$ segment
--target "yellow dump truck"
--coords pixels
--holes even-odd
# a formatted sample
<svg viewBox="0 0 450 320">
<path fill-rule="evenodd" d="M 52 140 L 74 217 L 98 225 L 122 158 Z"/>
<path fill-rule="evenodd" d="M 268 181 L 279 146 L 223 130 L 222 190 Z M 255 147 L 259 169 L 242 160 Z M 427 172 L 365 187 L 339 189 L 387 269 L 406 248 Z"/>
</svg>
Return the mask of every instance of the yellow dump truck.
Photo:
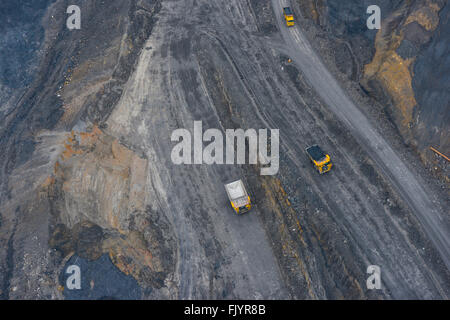
<svg viewBox="0 0 450 320">
<path fill-rule="evenodd" d="M 228 196 L 228 197 L 233 208 L 237 214 L 242 214 L 249 211 L 251 208 L 251 203 L 250 198 L 248 194 L 242 181 L 238 180 L 224 185 Z"/>
<path fill-rule="evenodd" d="M 309 156 L 311 160 L 311 161 L 319 172 L 321 174 L 322 174 L 331 170 L 332 165 L 331 160 L 329 155 L 324 153 L 322 149 L 317 145 L 313 145 L 313 146 L 307 148 L 306 151 Z"/>
<path fill-rule="evenodd" d="M 283 10 L 284 17 L 286 21 L 287 27 L 294 26 L 295 22 L 294 21 L 294 16 L 292 10 L 291 11 L 290 7 L 284 7 Z"/>
</svg>

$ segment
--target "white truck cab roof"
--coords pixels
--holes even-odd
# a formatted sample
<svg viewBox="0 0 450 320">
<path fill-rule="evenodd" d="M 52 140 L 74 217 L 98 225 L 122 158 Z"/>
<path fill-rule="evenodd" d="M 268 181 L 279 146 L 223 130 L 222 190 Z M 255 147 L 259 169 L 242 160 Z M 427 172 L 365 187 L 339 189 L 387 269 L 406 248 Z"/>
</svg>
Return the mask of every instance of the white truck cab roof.
<svg viewBox="0 0 450 320">
<path fill-rule="evenodd" d="M 248 195 L 245 188 L 243 183 L 242 180 L 238 180 L 227 184 L 225 184 L 225 188 L 230 201 L 237 207 L 240 207 L 245 205 L 248 204 Z"/>
</svg>

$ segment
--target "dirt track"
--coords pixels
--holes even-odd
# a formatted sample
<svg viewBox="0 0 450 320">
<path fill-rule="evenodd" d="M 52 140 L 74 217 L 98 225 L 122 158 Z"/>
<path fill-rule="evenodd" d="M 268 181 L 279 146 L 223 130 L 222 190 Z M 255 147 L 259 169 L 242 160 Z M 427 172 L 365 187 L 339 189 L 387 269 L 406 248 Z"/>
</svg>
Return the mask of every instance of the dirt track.
<svg viewBox="0 0 450 320">
<path fill-rule="evenodd" d="M 204 62 L 191 53 L 197 46 L 203 46 L 201 38 L 193 36 L 186 26 L 195 15 L 191 11 L 199 8 L 190 3 L 168 2 L 164 8 L 159 21 L 146 45 L 149 49 L 143 53 L 137 70 L 123 98 L 108 121 L 108 131 L 124 137 L 124 142 L 141 149 L 148 156 L 151 173 L 147 200 L 155 211 L 166 215 L 174 227 L 178 243 L 178 263 L 175 281 L 177 289 L 173 294 L 174 298 L 186 299 L 197 298 L 288 298 L 276 261 L 257 214 L 241 216 L 238 220 L 232 213 L 225 195 L 223 183 L 243 175 L 240 168 L 229 166 L 178 166 L 171 163 L 170 154 L 174 143 L 170 142 L 171 131 L 178 128 L 193 129 L 193 120 L 202 120 L 204 127 L 220 128 L 219 116 L 214 110 L 211 94 L 207 89 L 201 66 Z"/>
<path fill-rule="evenodd" d="M 233 1 L 198 1 L 164 1 L 157 23 L 141 55 L 139 63 L 119 103 L 107 121 L 107 131 L 135 150 L 141 150 L 149 159 L 150 171 L 146 201 L 158 214 L 165 214 L 174 228 L 178 246 L 178 262 L 170 297 L 177 298 L 440 298 L 449 296 L 449 273 L 439 253 L 448 253 L 448 228 L 436 223 L 440 208 L 429 211 L 431 201 L 412 173 L 400 163 L 398 167 L 387 166 L 390 161 L 397 162 L 396 155 L 333 81 L 298 29 L 287 30 L 281 22 L 279 2 L 273 1 L 275 15 L 269 3 Z M 246 166 L 179 166 L 171 164 L 170 153 L 174 144 L 170 140 L 171 132 L 178 128 L 193 129 L 193 120 L 203 120 L 203 128 L 280 128 L 280 173 L 275 177 L 260 177 L 253 168 Z M 223 188 L 223 183 L 244 176 L 257 205 L 250 214 L 240 217 L 233 215 Z M 329 174 L 320 177 L 309 164 L 303 149 L 316 142 L 332 155 L 335 166 Z M 367 265 L 381 265 L 383 290 L 370 292 L 365 286 Z M 286 53 L 294 58 L 295 64 L 288 64 Z M 429 235 L 431 230 L 438 230 L 435 237 Z"/>
</svg>

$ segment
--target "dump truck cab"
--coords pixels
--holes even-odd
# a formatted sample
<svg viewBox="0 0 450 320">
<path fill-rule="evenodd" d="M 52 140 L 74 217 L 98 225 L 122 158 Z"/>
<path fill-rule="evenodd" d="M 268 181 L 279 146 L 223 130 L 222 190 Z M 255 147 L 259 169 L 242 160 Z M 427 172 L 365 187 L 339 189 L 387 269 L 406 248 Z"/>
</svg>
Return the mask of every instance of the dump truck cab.
<svg viewBox="0 0 450 320">
<path fill-rule="evenodd" d="M 332 165 L 331 160 L 329 155 L 324 153 L 322 149 L 317 145 L 313 145 L 313 146 L 307 148 L 306 151 L 311 160 L 311 161 L 319 172 L 321 174 L 322 174 L 331 170 Z"/>
<path fill-rule="evenodd" d="M 250 198 L 248 194 L 242 181 L 238 180 L 224 185 L 232 207 L 237 214 L 242 214 L 249 211 L 251 208 L 251 203 Z"/>
<path fill-rule="evenodd" d="M 292 11 L 290 7 L 284 7 L 283 10 L 284 17 L 286 22 L 287 27 L 294 26 L 295 22 L 294 21 L 294 16 Z"/>
</svg>

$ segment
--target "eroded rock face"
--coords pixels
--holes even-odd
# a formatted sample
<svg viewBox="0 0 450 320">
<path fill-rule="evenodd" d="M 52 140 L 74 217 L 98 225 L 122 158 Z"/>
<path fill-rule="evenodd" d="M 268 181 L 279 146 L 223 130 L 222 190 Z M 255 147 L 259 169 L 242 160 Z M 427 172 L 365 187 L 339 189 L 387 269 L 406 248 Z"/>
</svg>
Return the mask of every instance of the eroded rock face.
<svg viewBox="0 0 450 320">
<path fill-rule="evenodd" d="M 56 162 L 54 174 L 49 178 L 47 188 L 49 197 L 52 202 L 52 214 L 58 222 L 51 234 L 50 246 L 58 250 L 65 256 L 73 254 L 89 260 L 99 259 L 104 253 L 109 254 L 111 260 L 123 273 L 133 276 L 143 286 L 161 288 L 167 276 L 174 271 L 174 253 L 175 247 L 169 225 L 162 216 L 158 216 L 159 226 L 155 226 L 152 216 L 145 205 L 147 176 L 147 160 L 137 155 L 132 151 L 119 143 L 116 139 L 102 132 L 98 127 L 94 126 L 90 132 L 72 132 L 68 137 L 60 159 Z"/>
<path fill-rule="evenodd" d="M 145 244 L 153 250 L 144 252 L 136 259 L 126 257 L 138 243 L 128 238 L 130 233 L 140 233 L 144 241 L 164 241 L 155 236 L 151 224 L 141 217 L 147 209 L 142 195 L 146 177 L 146 160 L 118 142 L 116 138 L 104 134 L 94 123 L 102 124 L 121 95 L 125 83 L 133 71 L 145 40 L 151 33 L 160 4 L 159 0 L 91 1 L 80 3 L 82 14 L 82 29 L 73 31 L 68 30 L 65 25 L 67 2 L 62 0 L 43 1 L 4 2 L 0 6 L 1 16 L 6 15 L 0 39 L 7 56 L 0 65 L 2 76 L 0 80 L 0 145 L 2 150 L 0 159 L 0 297 L 6 299 L 51 299 L 61 297 L 58 291 L 58 276 L 63 270 L 62 259 L 75 255 L 93 261 L 108 253 L 121 271 L 121 256 L 135 270 L 131 273 L 144 287 L 156 278 L 155 283 L 161 283 L 172 269 L 164 265 L 164 274 L 156 261 L 161 257 L 156 251 L 160 244 Z M 149 261 L 140 258 L 152 256 L 151 265 Z M 173 249 L 160 250 L 166 254 Z"/>
<path fill-rule="evenodd" d="M 334 40 L 345 41 L 349 46 L 339 45 L 335 52 L 337 65 L 341 72 L 353 77 L 353 80 L 359 81 L 366 91 L 385 106 L 388 113 L 406 142 L 417 148 L 425 162 L 435 162 L 434 154 L 428 150 L 429 146 L 434 146 L 444 152 L 450 151 L 449 123 L 448 119 L 450 112 L 448 80 L 449 68 L 448 59 L 443 58 L 448 50 L 449 35 L 442 30 L 448 29 L 449 3 L 441 0 L 411 1 L 377 1 L 381 9 L 382 26 L 379 31 L 366 29 L 366 9 L 374 1 L 342 1 L 332 0 L 310 1 L 298 1 L 302 14 L 321 26 Z M 343 59 L 350 56 L 354 59 Z M 352 55 L 348 51 L 350 47 Z"/>
<path fill-rule="evenodd" d="M 55 164 L 55 175 L 64 196 L 63 206 L 67 212 L 67 216 L 63 222 L 70 227 L 84 220 L 89 220 L 103 227 L 111 227 L 120 230 L 126 230 L 127 222 L 122 220 L 133 212 L 143 211 L 144 188 L 146 181 L 146 168 L 147 162 L 122 145 L 113 137 L 104 134 L 95 126 L 90 133 L 77 133 L 73 132 L 65 143 L 65 149 L 61 156 L 61 160 Z M 58 198 L 57 203 L 62 200 Z"/>
</svg>

